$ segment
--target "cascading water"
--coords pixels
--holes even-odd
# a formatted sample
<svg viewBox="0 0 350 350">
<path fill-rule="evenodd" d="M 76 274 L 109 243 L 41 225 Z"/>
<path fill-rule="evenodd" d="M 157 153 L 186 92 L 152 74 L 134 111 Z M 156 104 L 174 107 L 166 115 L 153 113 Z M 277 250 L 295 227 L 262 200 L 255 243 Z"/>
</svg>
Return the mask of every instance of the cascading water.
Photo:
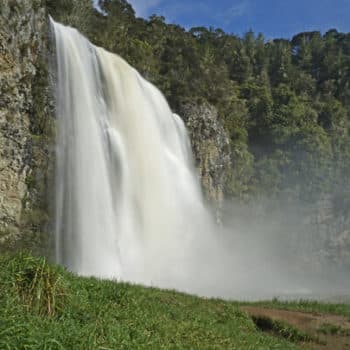
<svg viewBox="0 0 350 350">
<path fill-rule="evenodd" d="M 58 126 L 56 164 L 56 260 L 78 274 L 117 279 L 162 287 L 169 287 L 202 295 L 249 299 L 266 299 L 274 296 L 301 297 L 316 295 L 321 289 L 328 294 L 329 286 L 321 274 L 316 275 L 312 265 L 302 263 L 302 255 L 292 255 L 286 244 L 292 238 L 283 234 L 285 226 L 271 227 L 272 221 L 262 225 L 253 209 L 245 221 L 240 214 L 227 228 L 213 231 L 213 224 L 203 204 L 198 178 L 194 169 L 189 141 L 184 124 L 178 116 L 172 113 L 164 97 L 154 86 L 145 80 L 121 58 L 91 44 L 75 30 L 52 21 L 56 47 L 56 105 Z M 344 280 L 340 273 L 337 282 Z M 291 216 L 287 210 L 284 215 Z"/>
<path fill-rule="evenodd" d="M 193 260 L 196 236 L 204 236 L 210 222 L 202 201 L 199 182 L 194 170 L 189 141 L 184 124 L 178 116 L 172 113 L 163 95 L 120 57 L 93 45 L 75 30 L 52 21 L 56 45 L 57 61 L 56 97 L 58 127 L 56 173 L 56 260 L 78 274 L 120 279 L 165 287 L 175 287 L 187 290 L 188 281 L 197 272 Z"/>
</svg>

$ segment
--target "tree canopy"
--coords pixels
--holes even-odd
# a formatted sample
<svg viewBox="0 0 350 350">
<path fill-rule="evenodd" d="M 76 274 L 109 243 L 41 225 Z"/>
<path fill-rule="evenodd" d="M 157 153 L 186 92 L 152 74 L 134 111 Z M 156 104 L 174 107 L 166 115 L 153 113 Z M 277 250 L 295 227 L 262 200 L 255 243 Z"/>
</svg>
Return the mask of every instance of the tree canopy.
<svg viewBox="0 0 350 350">
<path fill-rule="evenodd" d="M 248 198 L 258 195 L 273 195 L 286 191 L 309 200 L 324 192 L 347 194 L 349 189 L 350 151 L 349 120 L 350 114 L 350 34 L 331 29 L 324 34 L 316 31 L 299 33 L 290 40 L 285 39 L 265 40 L 263 34 L 249 31 L 242 38 L 215 28 L 198 27 L 187 30 L 177 25 L 165 23 L 164 17 L 153 15 L 148 20 L 135 17 L 135 12 L 125 0 L 111 0 L 99 1 L 103 13 L 96 11 L 89 0 L 45 0 L 51 14 L 56 20 L 77 27 L 94 43 L 120 55 L 136 68 L 148 79 L 161 89 L 175 112 L 184 101 L 206 102 L 216 107 L 231 140 L 232 168 L 226 187 L 226 194 L 233 197 Z"/>
</svg>

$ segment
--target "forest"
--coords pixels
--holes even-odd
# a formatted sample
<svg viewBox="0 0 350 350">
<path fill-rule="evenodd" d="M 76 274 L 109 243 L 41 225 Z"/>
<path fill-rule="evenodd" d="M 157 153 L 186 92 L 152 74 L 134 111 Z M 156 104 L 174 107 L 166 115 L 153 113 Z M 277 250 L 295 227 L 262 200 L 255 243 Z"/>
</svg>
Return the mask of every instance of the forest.
<svg viewBox="0 0 350 350">
<path fill-rule="evenodd" d="M 94 9 L 90 1 L 46 0 L 46 4 L 52 17 L 56 20 L 78 28 L 95 44 L 120 55 L 138 70 L 164 93 L 174 111 L 179 111 L 182 104 L 188 101 L 215 106 L 221 122 L 229 135 L 231 151 L 231 165 L 225 185 L 225 195 L 229 198 L 237 198 L 244 201 L 258 197 L 274 197 L 282 194 L 311 203 L 322 194 L 331 193 L 343 209 L 349 200 L 350 143 L 349 128 L 350 106 L 350 33 L 341 33 L 332 28 L 323 34 L 317 31 L 300 33 L 290 39 L 282 38 L 267 41 L 262 34 L 249 31 L 242 37 L 224 31 L 219 28 L 198 27 L 187 30 L 175 24 L 167 24 L 164 17 L 153 15 L 148 19 L 137 18 L 133 9 L 125 0 L 108 0 L 100 2 L 101 12 Z"/>
</svg>

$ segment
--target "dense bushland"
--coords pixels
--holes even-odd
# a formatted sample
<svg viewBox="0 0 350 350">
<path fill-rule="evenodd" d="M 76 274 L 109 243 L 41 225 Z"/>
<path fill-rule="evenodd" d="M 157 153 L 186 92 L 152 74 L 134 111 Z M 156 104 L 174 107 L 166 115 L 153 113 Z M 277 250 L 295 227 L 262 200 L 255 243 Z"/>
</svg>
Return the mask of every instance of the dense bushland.
<svg viewBox="0 0 350 350">
<path fill-rule="evenodd" d="M 197 27 L 187 31 L 178 25 L 166 24 L 164 18 L 154 15 L 147 20 L 135 17 L 134 9 L 124 0 L 111 0 L 101 1 L 102 15 L 92 8 L 90 1 L 46 0 L 49 12 L 57 20 L 76 27 L 87 35 L 92 42 L 122 56 L 163 91 L 175 111 L 187 100 L 210 103 L 215 106 L 231 140 L 232 169 L 227 178 L 226 195 L 236 197 L 245 198 L 286 193 L 296 198 L 311 200 L 323 193 L 333 193 L 342 208 L 349 200 L 350 141 L 349 132 L 350 102 L 350 34 L 340 33 L 333 29 L 323 34 L 319 32 L 308 32 L 297 34 L 290 40 L 285 39 L 265 40 L 264 36 L 249 31 L 242 38 L 213 28 Z"/>
</svg>

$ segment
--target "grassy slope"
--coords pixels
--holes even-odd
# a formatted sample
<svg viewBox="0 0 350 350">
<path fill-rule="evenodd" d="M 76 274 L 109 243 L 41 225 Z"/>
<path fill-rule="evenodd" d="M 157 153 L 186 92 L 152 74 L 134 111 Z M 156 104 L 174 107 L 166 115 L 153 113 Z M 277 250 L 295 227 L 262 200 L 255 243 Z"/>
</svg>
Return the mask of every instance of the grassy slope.
<svg viewBox="0 0 350 350">
<path fill-rule="evenodd" d="M 14 257 L 0 257 L 0 349 L 142 349 L 292 349 L 296 349 L 298 345 L 265 334 L 258 331 L 250 318 L 239 310 L 239 304 L 217 300 L 208 300 L 171 291 L 165 291 L 109 281 L 100 281 L 96 279 L 78 277 L 64 271 L 61 267 L 49 265 L 43 260 L 20 254 Z M 320 310 L 324 306 L 316 306 Z"/>
<path fill-rule="evenodd" d="M 350 319 L 350 303 L 320 303 L 316 301 L 305 300 L 295 301 L 283 301 L 276 299 L 271 301 L 264 301 L 252 303 L 244 303 L 244 305 L 258 306 L 269 308 L 289 310 L 308 312 L 325 313 L 340 315 L 344 316 Z M 243 305 L 241 302 L 240 305 Z"/>
</svg>

